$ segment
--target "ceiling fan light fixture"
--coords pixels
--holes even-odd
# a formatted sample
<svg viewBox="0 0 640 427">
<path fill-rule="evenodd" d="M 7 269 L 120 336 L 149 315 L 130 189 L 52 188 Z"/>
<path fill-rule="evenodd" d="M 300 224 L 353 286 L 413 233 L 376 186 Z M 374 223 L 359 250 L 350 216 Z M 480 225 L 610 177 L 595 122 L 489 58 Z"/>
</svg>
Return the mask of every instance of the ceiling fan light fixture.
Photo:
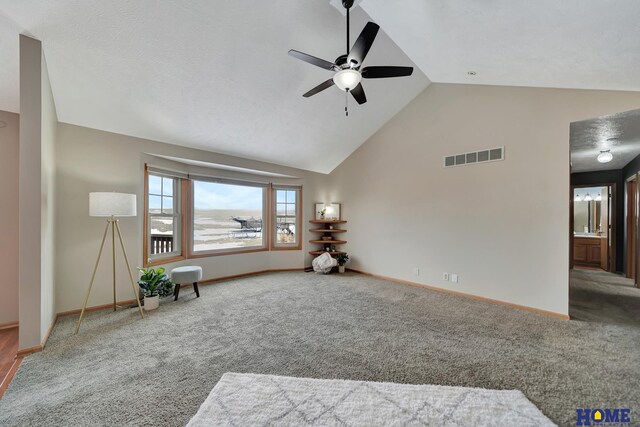
<svg viewBox="0 0 640 427">
<path fill-rule="evenodd" d="M 340 71 L 339 71 L 334 75 L 333 80 L 335 84 L 340 90 L 345 91 L 350 91 L 359 85 L 362 79 L 362 75 L 357 70 L 349 69 L 345 69 Z"/>
<path fill-rule="evenodd" d="M 597 157 L 597 161 L 601 163 L 606 163 L 610 162 L 613 158 L 613 157 L 612 153 L 608 150 L 606 151 L 601 151 L 599 155 Z"/>
</svg>

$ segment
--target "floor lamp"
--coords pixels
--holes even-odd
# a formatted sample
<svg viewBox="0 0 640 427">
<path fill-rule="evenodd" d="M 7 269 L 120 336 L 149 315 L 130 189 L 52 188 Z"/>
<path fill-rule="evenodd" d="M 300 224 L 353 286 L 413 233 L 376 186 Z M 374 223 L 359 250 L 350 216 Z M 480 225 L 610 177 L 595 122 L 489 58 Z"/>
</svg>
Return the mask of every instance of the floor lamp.
<svg viewBox="0 0 640 427">
<path fill-rule="evenodd" d="M 136 194 L 131 194 L 108 192 L 93 192 L 89 194 L 89 213 L 91 217 L 106 217 L 107 221 L 98 255 L 89 286 L 87 290 L 83 305 L 74 335 L 78 333 L 96 275 L 97 270 L 104 247 L 108 231 L 111 229 L 112 251 L 113 293 L 113 310 L 116 311 L 116 232 L 123 253 L 133 290 L 141 317 L 144 318 L 144 316 L 136 287 L 118 223 L 118 217 L 136 217 Z"/>
</svg>

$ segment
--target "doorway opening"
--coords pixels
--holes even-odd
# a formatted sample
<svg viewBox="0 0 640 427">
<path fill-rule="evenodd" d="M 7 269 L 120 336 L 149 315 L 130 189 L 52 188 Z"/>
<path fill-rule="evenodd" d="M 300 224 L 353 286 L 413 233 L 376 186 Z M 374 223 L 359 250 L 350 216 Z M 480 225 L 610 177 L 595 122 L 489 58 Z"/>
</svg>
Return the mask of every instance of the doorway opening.
<svg viewBox="0 0 640 427">
<path fill-rule="evenodd" d="M 583 268 L 594 269 L 612 272 L 616 272 L 615 229 L 615 183 L 596 186 L 573 186 L 573 214 L 571 223 L 573 256 L 572 263 L 574 268 Z"/>
</svg>

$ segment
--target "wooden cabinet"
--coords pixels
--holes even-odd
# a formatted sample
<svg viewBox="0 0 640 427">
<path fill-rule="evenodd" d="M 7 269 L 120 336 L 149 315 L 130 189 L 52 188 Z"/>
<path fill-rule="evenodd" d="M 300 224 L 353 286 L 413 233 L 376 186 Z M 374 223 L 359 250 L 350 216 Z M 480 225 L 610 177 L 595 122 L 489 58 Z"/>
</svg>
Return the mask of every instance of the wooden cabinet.
<svg viewBox="0 0 640 427">
<path fill-rule="evenodd" d="M 573 259 L 575 265 L 587 265 L 597 267 L 601 266 L 603 256 L 602 252 L 604 248 L 602 246 L 607 244 L 606 238 L 596 237 L 582 237 L 574 236 Z"/>
<path fill-rule="evenodd" d="M 321 233 L 318 239 L 310 240 L 311 243 L 322 245 L 320 249 L 315 251 L 308 252 L 313 255 L 320 255 L 325 252 L 327 252 L 333 256 L 346 253 L 338 250 L 331 251 L 326 249 L 329 248 L 347 243 L 346 240 L 337 239 L 337 233 L 345 233 L 347 230 L 337 227 L 337 225 L 344 224 L 348 221 L 342 220 L 310 220 L 310 223 L 315 225 L 316 227 L 309 230 L 310 232 Z"/>
</svg>

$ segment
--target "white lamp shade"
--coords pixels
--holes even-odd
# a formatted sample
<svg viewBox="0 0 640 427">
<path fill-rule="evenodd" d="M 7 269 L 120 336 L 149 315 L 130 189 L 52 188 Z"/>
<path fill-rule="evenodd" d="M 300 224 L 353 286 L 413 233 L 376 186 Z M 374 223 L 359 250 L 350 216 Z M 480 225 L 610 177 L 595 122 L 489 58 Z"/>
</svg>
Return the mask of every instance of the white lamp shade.
<svg viewBox="0 0 640 427">
<path fill-rule="evenodd" d="M 362 77 L 358 71 L 350 69 L 345 69 L 340 71 L 339 71 L 334 75 L 333 80 L 336 85 L 339 89 L 343 91 L 350 90 L 354 89 L 361 81 Z"/>
<path fill-rule="evenodd" d="M 91 192 L 89 195 L 89 214 L 93 217 L 133 217 L 137 215 L 136 206 L 136 195 L 132 194 L 109 192 Z"/>
</svg>

